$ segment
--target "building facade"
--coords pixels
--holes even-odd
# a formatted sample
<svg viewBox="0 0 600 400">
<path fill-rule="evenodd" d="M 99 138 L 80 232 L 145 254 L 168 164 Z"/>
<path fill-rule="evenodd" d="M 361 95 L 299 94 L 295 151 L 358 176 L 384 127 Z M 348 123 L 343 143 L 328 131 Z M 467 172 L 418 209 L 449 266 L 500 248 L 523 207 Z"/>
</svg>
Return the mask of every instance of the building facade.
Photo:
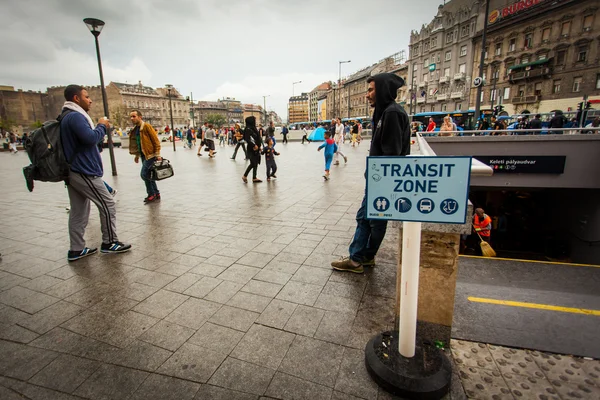
<svg viewBox="0 0 600 400">
<path fill-rule="evenodd" d="M 309 116 L 308 120 L 313 121 L 318 121 L 319 113 L 318 100 L 320 96 L 326 92 L 331 89 L 331 82 L 324 82 L 316 87 L 308 94 L 309 98 Z"/>
<path fill-rule="evenodd" d="M 16 90 L 11 86 L 2 86 L 0 89 L 0 118 L 2 122 L 1 128 L 20 134 L 24 132 L 28 132 L 40 124 L 58 115 L 49 114 L 47 105 L 48 97 L 46 93 L 30 91 Z"/>
<path fill-rule="evenodd" d="M 206 121 L 209 114 L 214 114 L 223 116 L 227 121 L 229 116 L 229 112 L 225 104 L 220 101 L 199 101 L 193 105 L 194 112 L 195 118 L 198 122 L 198 126 L 202 124 Z"/>
<path fill-rule="evenodd" d="M 481 109 L 492 108 L 496 105 L 503 105 L 507 114 L 551 112 L 555 110 L 574 111 L 585 95 L 592 99 L 600 99 L 600 25 L 599 3 L 592 0 L 536 0 L 527 2 L 493 1 L 489 16 L 483 68 L 484 85 L 481 95 Z M 475 56 L 472 68 L 479 70 L 482 37 L 480 33 L 474 37 Z M 472 105 L 476 103 L 477 89 L 472 87 L 470 99 Z"/>
<path fill-rule="evenodd" d="M 227 110 L 227 120 L 229 124 L 239 123 L 243 122 L 244 114 L 244 110 L 241 101 L 237 100 L 233 98 L 226 97 L 217 101 L 221 102 Z"/>
<path fill-rule="evenodd" d="M 410 91 L 409 108 L 411 114 L 422 112 L 463 110 L 468 108 L 474 56 L 473 45 L 473 38 L 475 34 L 484 25 L 478 26 L 478 15 L 485 11 L 485 1 L 467 0 L 453 0 L 444 5 L 439 5 L 437 16 L 427 25 L 423 25 L 420 31 L 411 32 L 409 48 L 408 84 Z"/>
<path fill-rule="evenodd" d="M 249 117 L 253 115 L 256 119 L 258 124 L 259 123 L 264 119 L 264 114 L 262 106 L 254 104 L 244 104 L 243 109 L 244 111 L 243 116 L 244 120 Z"/>
<path fill-rule="evenodd" d="M 309 97 L 307 93 L 303 93 L 297 96 L 293 96 L 289 98 L 289 123 L 305 122 L 309 121 Z"/>
</svg>

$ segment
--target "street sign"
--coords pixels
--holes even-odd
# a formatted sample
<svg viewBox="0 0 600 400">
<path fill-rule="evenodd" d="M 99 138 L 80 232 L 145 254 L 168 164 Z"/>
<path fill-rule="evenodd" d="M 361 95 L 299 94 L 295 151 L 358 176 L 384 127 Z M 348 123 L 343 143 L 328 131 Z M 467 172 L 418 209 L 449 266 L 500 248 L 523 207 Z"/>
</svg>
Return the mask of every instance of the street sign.
<svg viewBox="0 0 600 400">
<path fill-rule="evenodd" d="M 466 223 L 466 215 L 470 177 L 471 157 L 460 156 L 452 157 L 399 157 L 367 157 L 367 219 L 395 220 L 419 222 L 462 224 Z"/>
<path fill-rule="evenodd" d="M 481 86 L 483 82 L 483 79 L 480 77 L 476 77 L 475 79 L 474 77 L 473 84 L 476 88 L 477 87 Z"/>
<path fill-rule="evenodd" d="M 429 65 L 429 71 L 432 72 L 436 70 L 436 65 L 437 64 L 433 63 Z"/>
</svg>

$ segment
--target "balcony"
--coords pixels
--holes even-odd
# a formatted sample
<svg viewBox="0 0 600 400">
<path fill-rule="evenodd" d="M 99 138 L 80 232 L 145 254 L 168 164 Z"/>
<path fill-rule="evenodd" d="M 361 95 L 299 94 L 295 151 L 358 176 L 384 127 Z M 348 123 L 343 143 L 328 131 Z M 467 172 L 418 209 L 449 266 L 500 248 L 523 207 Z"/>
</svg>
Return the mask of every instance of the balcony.
<svg viewBox="0 0 600 400">
<path fill-rule="evenodd" d="M 450 81 L 450 77 L 448 76 L 443 76 L 439 78 L 439 83 L 449 83 Z"/>
<path fill-rule="evenodd" d="M 551 73 L 551 69 L 548 67 L 544 67 L 540 68 L 519 71 L 517 72 L 511 71 L 509 75 L 509 81 L 512 83 L 522 80 L 534 79 L 550 77 Z"/>
<path fill-rule="evenodd" d="M 419 88 L 422 88 L 426 86 L 427 84 L 427 82 L 425 81 L 421 82 L 419 82 L 418 85 Z"/>
<path fill-rule="evenodd" d="M 448 94 L 440 94 L 436 96 L 436 100 L 439 101 L 444 101 L 448 100 Z"/>
<path fill-rule="evenodd" d="M 450 93 L 450 98 L 453 99 L 462 99 L 463 97 L 463 92 L 458 91 Z"/>
<path fill-rule="evenodd" d="M 416 99 L 416 103 L 419 104 L 424 104 L 425 102 L 425 97 L 419 97 Z"/>
<path fill-rule="evenodd" d="M 455 74 L 454 75 L 454 80 L 464 80 L 465 78 L 465 74 L 464 72 L 460 72 Z"/>
<path fill-rule="evenodd" d="M 512 97 L 511 102 L 513 104 L 528 104 L 535 103 L 541 101 L 541 95 L 531 95 L 529 96 Z"/>
</svg>

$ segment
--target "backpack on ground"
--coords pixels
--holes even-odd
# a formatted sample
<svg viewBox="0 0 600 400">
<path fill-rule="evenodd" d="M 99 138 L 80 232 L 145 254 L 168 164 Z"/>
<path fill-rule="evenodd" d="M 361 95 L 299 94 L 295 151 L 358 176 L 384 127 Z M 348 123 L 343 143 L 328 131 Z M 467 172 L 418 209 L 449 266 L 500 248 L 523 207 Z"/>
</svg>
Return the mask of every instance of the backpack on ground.
<svg viewBox="0 0 600 400">
<path fill-rule="evenodd" d="M 59 182 L 67 180 L 69 175 L 70 165 L 65 156 L 60 134 L 61 120 L 72 110 L 65 110 L 54 120 L 45 122 L 42 127 L 35 130 L 30 134 L 25 142 L 24 147 L 32 164 L 22 169 L 24 174 L 28 190 L 33 192 L 33 181 L 36 180 L 46 182 Z"/>
</svg>

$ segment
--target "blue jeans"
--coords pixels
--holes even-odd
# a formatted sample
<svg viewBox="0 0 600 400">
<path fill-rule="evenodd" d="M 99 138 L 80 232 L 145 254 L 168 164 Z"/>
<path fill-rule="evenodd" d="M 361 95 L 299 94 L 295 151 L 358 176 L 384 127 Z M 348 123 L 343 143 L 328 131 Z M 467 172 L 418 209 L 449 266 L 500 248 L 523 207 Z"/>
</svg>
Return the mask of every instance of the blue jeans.
<svg viewBox="0 0 600 400">
<path fill-rule="evenodd" d="M 156 182 L 149 179 L 150 169 L 154 163 L 155 158 L 150 159 L 146 160 L 147 159 L 142 158 L 142 162 L 141 177 L 144 181 L 146 186 L 147 194 L 149 196 L 160 194 L 160 193 L 157 187 Z"/>
<path fill-rule="evenodd" d="M 366 192 L 356 216 L 357 227 L 352 241 L 349 248 L 350 259 L 357 262 L 365 262 L 373 259 L 377 253 L 386 233 L 387 224 L 387 220 L 367 220 L 366 217 Z"/>
</svg>

